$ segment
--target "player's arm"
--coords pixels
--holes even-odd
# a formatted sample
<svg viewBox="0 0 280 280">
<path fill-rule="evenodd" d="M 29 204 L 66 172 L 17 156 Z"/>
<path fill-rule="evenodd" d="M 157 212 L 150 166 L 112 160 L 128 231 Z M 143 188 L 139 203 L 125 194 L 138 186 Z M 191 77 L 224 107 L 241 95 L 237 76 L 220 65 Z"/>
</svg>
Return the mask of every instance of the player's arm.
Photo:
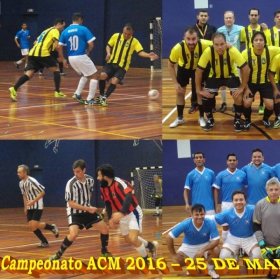
<svg viewBox="0 0 280 280">
<path fill-rule="evenodd" d="M 181 86 L 178 82 L 177 80 L 175 67 L 176 63 L 172 63 L 169 59 L 168 62 L 168 69 L 176 91 L 181 92 L 183 92 L 183 88 Z"/>
<path fill-rule="evenodd" d="M 138 55 L 141 57 L 153 59 L 153 60 L 158 59 L 158 55 L 157 55 L 153 52 L 147 53 L 142 50 L 143 51 L 138 52 Z"/>
<path fill-rule="evenodd" d="M 197 67 L 196 71 L 195 72 L 195 78 L 196 90 L 197 94 L 201 94 L 199 95 L 209 98 L 213 98 L 214 96 L 214 94 L 210 94 L 210 92 L 206 90 L 203 89 L 202 84 L 203 75 L 204 69 L 200 68 Z"/>
<path fill-rule="evenodd" d="M 214 197 L 215 211 L 216 213 L 220 213 L 221 212 L 221 208 L 218 203 L 219 191 L 219 189 L 215 187 L 213 187 Z"/>
<path fill-rule="evenodd" d="M 95 213 L 98 209 L 95 207 L 89 206 L 85 206 L 81 205 L 76 202 L 72 200 L 69 200 L 68 203 L 69 207 L 73 208 L 74 209 L 79 210 L 86 211 L 90 213 Z"/>
<path fill-rule="evenodd" d="M 27 201 L 27 206 L 31 206 L 35 204 L 33 203 L 35 203 L 39 200 L 45 195 L 45 191 L 43 189 L 37 196 L 34 200 Z"/>
<path fill-rule="evenodd" d="M 14 40 L 18 48 L 20 48 L 20 44 L 19 44 L 17 36 L 16 38 L 15 36 Z"/>
<path fill-rule="evenodd" d="M 106 56 L 105 60 L 108 61 L 110 59 L 111 55 L 111 50 L 112 50 L 111 46 L 107 45 L 106 48 Z"/>
<path fill-rule="evenodd" d="M 191 206 L 189 204 L 189 191 L 191 191 L 187 188 L 184 188 L 184 192 L 183 194 L 185 202 L 185 208 L 187 211 L 187 212 L 191 213 Z"/>
<path fill-rule="evenodd" d="M 204 256 L 204 253 L 215 248 L 215 247 L 219 246 L 220 238 L 216 238 L 218 239 L 212 239 L 206 246 L 202 248 L 195 254 L 194 259 L 196 258 L 200 258 Z"/>
<path fill-rule="evenodd" d="M 23 198 L 24 208 L 24 212 L 26 215 L 27 209 L 27 198 L 25 194 L 23 194 Z"/>
<path fill-rule="evenodd" d="M 89 54 L 93 49 L 94 47 L 94 42 L 92 41 L 88 43 L 88 47 L 86 53 L 88 56 Z"/>
<path fill-rule="evenodd" d="M 111 219 L 112 215 L 112 210 L 111 203 L 109 201 L 105 201 L 105 207 L 109 221 Z"/>
<path fill-rule="evenodd" d="M 167 235 L 166 240 L 167 248 L 169 252 L 172 256 L 173 260 L 174 263 L 178 263 L 182 264 L 184 261 L 185 256 L 184 255 L 181 251 L 181 254 L 179 251 L 178 254 L 175 250 L 174 245 L 174 241 L 175 237 L 173 236 L 171 232 Z"/>
<path fill-rule="evenodd" d="M 69 63 L 68 65 L 67 61 L 64 56 L 63 51 L 63 45 L 58 43 L 56 48 L 55 48 L 58 53 L 58 60 L 63 63 L 63 66 L 67 68 L 69 67 Z"/>
</svg>

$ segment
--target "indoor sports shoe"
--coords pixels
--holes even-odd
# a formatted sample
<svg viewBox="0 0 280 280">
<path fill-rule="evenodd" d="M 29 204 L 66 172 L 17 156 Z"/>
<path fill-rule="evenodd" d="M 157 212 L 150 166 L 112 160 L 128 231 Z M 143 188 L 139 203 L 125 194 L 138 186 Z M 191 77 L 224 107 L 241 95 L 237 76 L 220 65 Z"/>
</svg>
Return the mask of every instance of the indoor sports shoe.
<svg viewBox="0 0 280 280">
<path fill-rule="evenodd" d="M 17 93 L 15 89 L 13 88 L 15 87 L 11 87 L 10 89 L 9 87 L 10 95 L 11 99 L 16 102 L 17 100 Z"/>
<path fill-rule="evenodd" d="M 94 97 L 93 104 L 94 105 L 100 105 L 101 99 L 100 97 L 96 97 L 95 99 Z"/>
<path fill-rule="evenodd" d="M 100 257 L 107 257 L 105 258 L 110 257 L 114 258 L 112 254 L 111 253 L 107 251 L 107 252 L 102 253 L 101 251 Z"/>
<path fill-rule="evenodd" d="M 235 132 L 241 132 L 242 130 L 242 128 L 239 120 L 236 120 L 234 123 L 234 128 Z"/>
<path fill-rule="evenodd" d="M 192 106 L 188 111 L 189 114 L 192 114 L 196 112 L 197 110 L 198 112 L 198 106 L 196 105 L 192 105 Z"/>
<path fill-rule="evenodd" d="M 104 99 L 100 101 L 100 106 L 107 107 L 108 105 L 106 101 L 106 99 Z"/>
<path fill-rule="evenodd" d="M 14 62 L 14 66 L 15 65 L 18 70 L 19 68 L 19 64 L 16 63 L 18 62 Z"/>
<path fill-rule="evenodd" d="M 259 112 L 258 110 L 259 115 L 263 115 L 264 113 L 264 106 L 259 106 Z"/>
<path fill-rule="evenodd" d="M 49 257 L 50 262 L 51 261 L 58 260 L 62 257 L 60 255 L 56 253 L 57 254 L 53 254 L 55 255 Z"/>
<path fill-rule="evenodd" d="M 247 132 L 248 131 L 249 131 L 251 124 L 252 123 L 248 120 L 245 120 L 244 123 L 243 127 L 243 131 Z"/>
<path fill-rule="evenodd" d="M 216 270 L 208 270 L 208 275 L 212 277 L 212 279 L 218 279 L 221 277 L 214 271 Z"/>
<path fill-rule="evenodd" d="M 212 120 L 208 120 L 204 128 L 204 130 L 208 132 L 208 131 L 212 130 L 211 129 L 215 124 L 214 120 L 210 121 Z"/>
<path fill-rule="evenodd" d="M 279 118 L 275 118 L 273 127 L 275 128 L 273 129 L 277 129 L 280 125 L 280 119 Z"/>
<path fill-rule="evenodd" d="M 184 119 L 182 118 L 176 118 L 174 122 L 170 124 L 170 128 L 174 128 L 178 126 L 179 125 L 184 124 Z"/>
<path fill-rule="evenodd" d="M 55 228 L 52 229 L 52 231 L 56 238 L 60 237 L 59 236 L 59 231 L 56 225 L 54 224 L 51 225 Z"/>
<path fill-rule="evenodd" d="M 264 123 L 265 128 L 270 129 L 272 128 L 271 124 L 269 120 L 265 121 L 267 120 L 263 120 L 263 125 Z"/>
<path fill-rule="evenodd" d="M 55 97 L 58 98 L 66 98 L 67 96 L 61 92 L 57 92 L 56 90 L 55 95 Z"/>
<path fill-rule="evenodd" d="M 92 100 L 85 100 L 84 103 L 86 105 L 93 105 L 94 103 L 94 99 L 90 99 Z"/>
<path fill-rule="evenodd" d="M 206 126 L 206 122 L 204 118 L 203 117 L 199 117 L 198 122 L 201 127 L 205 127 Z"/>
<path fill-rule="evenodd" d="M 60 76 L 65 76 L 66 75 L 63 71 L 62 73 L 61 71 Z"/>
<path fill-rule="evenodd" d="M 151 241 L 153 242 L 148 242 L 147 248 L 148 248 L 151 255 L 153 259 L 156 259 L 157 257 L 157 252 L 159 244 L 157 241 Z"/>
<path fill-rule="evenodd" d="M 49 244 L 45 242 L 42 242 L 42 243 L 37 246 L 37 247 L 42 248 L 50 247 L 49 246 Z"/>
<path fill-rule="evenodd" d="M 219 112 L 224 113 L 226 111 L 227 107 L 226 103 L 222 103 L 221 108 L 220 106 Z"/>
<path fill-rule="evenodd" d="M 72 98 L 77 100 L 79 103 L 84 104 L 85 104 L 85 102 L 82 98 L 81 95 L 79 95 L 75 93 L 74 93 L 72 97 Z"/>
</svg>

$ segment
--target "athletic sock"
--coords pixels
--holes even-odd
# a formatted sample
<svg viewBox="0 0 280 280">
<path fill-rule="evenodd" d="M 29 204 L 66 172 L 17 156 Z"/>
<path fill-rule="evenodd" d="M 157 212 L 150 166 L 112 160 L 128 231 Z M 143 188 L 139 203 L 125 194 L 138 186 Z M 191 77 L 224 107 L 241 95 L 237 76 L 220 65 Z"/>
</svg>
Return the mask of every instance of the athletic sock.
<svg viewBox="0 0 280 280">
<path fill-rule="evenodd" d="M 57 253 L 59 256 L 63 256 L 62 255 L 65 251 L 66 249 L 72 245 L 73 241 L 69 241 L 67 237 L 65 237 L 64 241 L 63 241 L 59 250 Z"/>
<path fill-rule="evenodd" d="M 55 90 L 58 92 L 60 92 L 60 75 L 59 71 L 56 71 L 52 74 L 54 74 Z"/>
<path fill-rule="evenodd" d="M 100 236 L 102 249 L 101 248 L 101 253 L 106 253 L 107 251 L 108 242 L 109 238 L 109 234 L 102 234 L 101 232 Z"/>
<path fill-rule="evenodd" d="M 139 248 L 135 247 L 135 248 L 137 251 L 141 256 L 141 257 L 145 258 L 143 257 L 147 257 L 147 253 L 144 245 L 142 242 L 141 246 L 137 247 Z"/>
<path fill-rule="evenodd" d="M 243 113 L 244 117 L 248 120 L 251 120 L 251 115 L 252 111 L 251 106 L 247 108 L 243 106 Z"/>
<path fill-rule="evenodd" d="M 87 77 L 83 76 L 82 76 L 79 81 L 79 83 L 75 93 L 78 95 L 81 95 L 82 90 L 83 90 L 86 83 L 88 79 Z"/>
<path fill-rule="evenodd" d="M 227 91 L 226 90 L 222 90 L 221 93 L 222 103 L 226 103 L 226 95 Z"/>
<path fill-rule="evenodd" d="M 105 95 L 106 95 L 107 98 L 110 96 L 115 89 L 116 87 L 116 85 L 112 84 L 110 84 L 107 90 Z"/>
<path fill-rule="evenodd" d="M 41 239 L 41 242 L 48 243 L 47 239 L 45 238 L 40 229 L 36 229 L 36 230 L 32 232 L 37 236 L 40 241 Z"/>
<path fill-rule="evenodd" d="M 177 105 L 177 111 L 178 117 L 179 119 L 183 119 L 183 117 L 184 105 Z"/>
<path fill-rule="evenodd" d="M 99 80 L 99 85 L 100 95 L 104 95 L 105 91 L 106 81 L 104 80 Z"/>
<path fill-rule="evenodd" d="M 89 93 L 87 99 L 87 100 L 91 100 L 94 99 L 95 94 L 97 89 L 98 81 L 96 79 L 92 79 L 90 80 L 89 89 Z"/>
<path fill-rule="evenodd" d="M 267 119 L 268 120 L 273 113 L 273 110 L 268 110 L 265 106 L 264 115 L 264 119 Z"/>
<path fill-rule="evenodd" d="M 243 105 L 236 105 L 235 103 L 235 120 L 233 121 L 240 121 L 243 109 Z"/>
<path fill-rule="evenodd" d="M 204 114 L 203 105 L 198 104 L 199 111 L 199 115 L 200 117 L 204 117 Z"/>
<path fill-rule="evenodd" d="M 148 245 L 148 241 L 147 241 L 141 237 L 139 236 L 138 235 L 138 240 L 143 243 L 146 248 Z"/>
<path fill-rule="evenodd" d="M 59 62 L 59 67 L 60 73 L 63 73 L 63 62 Z"/>
<path fill-rule="evenodd" d="M 54 226 L 51 225 L 46 223 L 45 228 L 43 229 L 49 230 L 50 230 L 50 231 L 54 229 Z"/>
<path fill-rule="evenodd" d="M 15 84 L 14 89 L 17 91 L 18 88 L 23 84 L 29 80 L 29 78 L 26 74 L 24 75 L 18 79 L 17 83 Z"/>
</svg>

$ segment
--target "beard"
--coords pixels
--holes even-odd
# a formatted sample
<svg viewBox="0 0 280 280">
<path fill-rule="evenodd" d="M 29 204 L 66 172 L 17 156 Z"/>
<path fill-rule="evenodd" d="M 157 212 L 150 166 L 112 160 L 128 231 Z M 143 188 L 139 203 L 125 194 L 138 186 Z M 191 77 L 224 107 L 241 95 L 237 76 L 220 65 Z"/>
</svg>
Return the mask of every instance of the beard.
<svg viewBox="0 0 280 280">
<path fill-rule="evenodd" d="M 106 180 L 102 179 L 100 182 L 101 186 L 100 184 L 101 188 L 109 187 L 108 186 L 108 182 Z"/>
</svg>

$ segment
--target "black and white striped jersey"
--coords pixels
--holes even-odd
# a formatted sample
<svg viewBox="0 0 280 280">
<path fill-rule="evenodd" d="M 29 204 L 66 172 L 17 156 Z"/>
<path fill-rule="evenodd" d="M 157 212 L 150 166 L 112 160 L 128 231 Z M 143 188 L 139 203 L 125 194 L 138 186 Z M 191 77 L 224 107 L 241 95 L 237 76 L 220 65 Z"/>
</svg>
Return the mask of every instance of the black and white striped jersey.
<svg viewBox="0 0 280 280">
<path fill-rule="evenodd" d="M 73 201 L 83 206 L 90 206 L 91 193 L 93 192 L 94 180 L 91 176 L 85 174 L 86 179 L 84 183 L 78 180 L 75 176 L 67 182 L 65 193 L 65 199 L 67 202 L 67 216 L 72 215 L 70 214 L 82 213 L 87 212 L 82 210 L 77 210 L 70 207 L 68 201 Z"/>
<path fill-rule="evenodd" d="M 19 186 L 23 195 L 25 195 L 28 201 L 33 200 L 38 196 L 38 194 L 42 192 L 45 188 L 34 178 L 30 176 L 29 175 L 27 179 L 25 182 L 22 180 L 20 181 Z M 28 206 L 27 209 L 43 209 L 43 198 L 41 198 L 31 206 Z"/>
</svg>

